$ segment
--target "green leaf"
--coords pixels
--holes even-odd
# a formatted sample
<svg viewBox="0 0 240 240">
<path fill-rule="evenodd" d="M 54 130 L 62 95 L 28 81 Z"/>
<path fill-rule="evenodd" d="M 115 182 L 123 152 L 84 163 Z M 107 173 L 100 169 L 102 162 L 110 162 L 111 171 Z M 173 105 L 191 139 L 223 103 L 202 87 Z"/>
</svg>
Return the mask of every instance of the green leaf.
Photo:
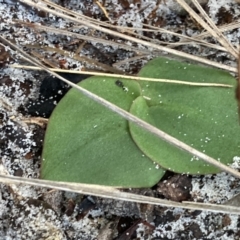
<svg viewBox="0 0 240 240">
<path fill-rule="evenodd" d="M 142 91 L 142 95 L 151 100 L 146 100 L 142 97 L 138 97 L 132 105 L 130 112 L 154 125 L 163 131 L 212 157 L 219 160 L 223 163 L 228 164 L 232 162 L 233 157 L 239 153 L 240 145 L 240 128 L 238 123 L 237 106 L 234 97 L 234 88 L 205 87 L 180 85 L 163 83 L 149 82 L 141 82 Z M 149 133 L 130 123 L 130 131 L 134 140 L 141 150 L 150 158 L 164 168 L 169 169 L 175 172 L 195 174 L 201 174 L 216 173 L 220 170 L 207 164 L 203 160 L 198 160 L 189 154 L 168 144 Z M 199 82 L 225 83 L 235 85 L 236 80 L 229 74 L 223 71 L 162 58 L 158 58 L 148 63 L 140 72 L 140 77 L 147 77 L 160 78 Z"/>
<path fill-rule="evenodd" d="M 148 187 L 157 183 L 164 173 L 163 169 L 157 169 L 155 164 L 147 157 L 143 156 L 143 154 L 135 144 L 130 135 L 127 121 L 117 114 L 112 112 L 94 101 L 81 94 L 76 89 L 71 89 L 60 102 L 55 109 L 50 118 L 44 141 L 44 147 L 42 156 L 41 177 L 48 180 L 67 181 L 125 187 Z M 133 100 L 140 95 L 140 88 L 138 83 L 133 81 L 119 80 L 111 78 L 96 77 L 92 77 L 87 80 L 83 81 L 79 85 L 104 98 L 109 101 L 126 110 L 129 110 Z"/>
</svg>

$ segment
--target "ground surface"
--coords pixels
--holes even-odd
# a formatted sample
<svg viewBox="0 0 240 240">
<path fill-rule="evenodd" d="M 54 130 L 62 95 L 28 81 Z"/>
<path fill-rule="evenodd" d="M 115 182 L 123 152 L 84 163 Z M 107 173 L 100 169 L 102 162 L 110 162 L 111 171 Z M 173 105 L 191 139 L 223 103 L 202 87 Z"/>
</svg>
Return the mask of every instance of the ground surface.
<svg viewBox="0 0 240 240">
<path fill-rule="evenodd" d="M 113 201 L 101 200 L 81 195 L 26 186 L 0 185 L 0 239 L 98 239 L 227 239 L 240 239 L 239 217 L 234 215 L 215 214 L 197 211 L 190 211 L 138 205 Z M 0 167 L 1 173 L 32 178 L 39 178 L 40 158 L 44 136 L 45 127 L 29 122 L 30 117 L 49 117 L 52 108 L 56 104 L 65 90 L 65 86 L 55 86 L 41 85 L 41 80 L 50 76 L 42 72 L 13 69 L 8 67 L 8 63 L 22 62 L 17 54 L 0 44 L 0 116 L 1 135 L 0 142 Z M 37 23 L 63 29 L 72 27 L 71 23 L 60 18 L 37 11 L 16 1 L 0 0 L 0 33 L 6 37 L 29 50 L 32 43 L 35 47 L 39 45 L 67 50 L 76 51 L 82 42 L 63 35 L 58 36 L 49 32 L 39 32 L 25 26 L 20 22 Z M 105 6 L 113 22 L 117 25 L 142 28 L 144 23 L 166 28 L 179 33 L 192 36 L 201 32 L 199 26 L 171 1 L 166 0 L 166 4 L 162 3 L 154 12 L 156 1 L 141 1 L 115 0 L 105 2 Z M 176 200 L 183 200 L 170 193 L 177 190 L 184 194 L 184 199 L 214 203 L 222 203 L 239 193 L 240 185 L 238 180 L 225 173 L 202 177 L 192 177 L 173 175 L 169 173 L 161 183 L 152 189 L 141 190 L 140 193 Z M 85 43 L 80 55 L 89 57 L 111 66 L 118 61 L 135 56 L 133 51 L 124 50 L 95 43 Z M 234 1 L 226 0 L 211 1 L 203 6 L 218 26 L 239 19 L 239 12 L 240 8 Z M 223 53 L 194 45 L 183 45 L 178 49 L 216 61 L 235 66 L 235 60 Z M 106 20 L 105 16 L 98 6 L 90 1 L 61 1 L 57 3 L 91 17 Z M 56 66 L 62 65 L 66 68 L 81 69 L 92 69 L 93 65 L 89 62 L 85 63 L 52 52 L 46 55 Z M 143 60 L 120 65 L 119 70 L 129 73 L 137 73 L 143 64 L 154 56 L 149 55 Z M 167 34 L 153 34 L 147 33 L 147 37 L 158 39 L 167 43 L 179 40 Z M 227 38 L 234 44 L 239 44 L 240 31 L 236 29 L 226 33 Z M 235 157 L 233 167 L 240 169 L 239 158 Z M 81 29 L 79 33 L 88 34 L 88 29 Z M 56 87 L 58 94 L 51 92 Z M 142 49 L 144 46 L 135 46 Z M 175 186 L 173 191 L 170 186 Z"/>
</svg>

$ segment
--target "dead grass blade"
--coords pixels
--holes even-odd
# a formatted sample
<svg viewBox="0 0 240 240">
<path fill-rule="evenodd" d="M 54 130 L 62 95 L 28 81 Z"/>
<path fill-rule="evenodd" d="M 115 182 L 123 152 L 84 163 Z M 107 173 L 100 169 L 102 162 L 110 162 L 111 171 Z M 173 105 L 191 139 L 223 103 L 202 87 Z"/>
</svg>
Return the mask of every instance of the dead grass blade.
<svg viewBox="0 0 240 240">
<path fill-rule="evenodd" d="M 61 11 L 62 7 L 60 9 L 57 5 L 55 10 L 48 7 L 44 6 L 44 2 L 49 3 L 48 1 L 44 0 L 41 1 L 42 4 L 37 3 L 33 2 L 30 0 L 19 0 L 19 1 L 28 5 L 42 10 L 51 13 L 55 15 L 86 26 L 114 36 L 125 39 L 129 41 L 135 42 L 144 46 L 147 46 L 153 49 L 166 52 L 177 56 L 185 58 L 202 63 L 212 66 L 227 70 L 228 71 L 237 72 L 237 70 L 228 66 L 221 64 L 196 56 L 189 54 L 176 50 L 156 44 L 139 39 L 114 31 L 110 29 L 105 28 L 98 25 L 93 24 L 85 19 L 86 20 L 82 20 L 83 16 L 81 18 L 77 17 L 75 12 L 69 10 L 65 11 L 71 14 L 71 16 L 62 13 Z"/>
<path fill-rule="evenodd" d="M 210 83 L 205 83 L 191 82 L 187 82 L 176 80 L 148 78 L 144 77 L 139 77 L 130 75 L 126 75 L 112 74 L 99 72 L 81 71 L 72 70 L 68 70 L 56 68 L 50 68 L 48 69 L 54 72 L 70 73 L 79 74 L 84 74 L 92 76 L 92 75 L 99 76 L 109 77 L 116 78 L 132 80 L 143 81 L 160 82 L 172 84 L 176 84 L 193 86 L 206 87 L 224 87 L 231 88 L 235 86 L 226 84 Z M 22 65 L 14 64 L 9 66 L 16 68 L 26 69 L 33 70 L 44 70 L 39 67 L 32 66 L 28 66 Z"/>
<path fill-rule="evenodd" d="M 240 22 L 238 21 L 230 23 L 229 24 L 223 25 L 219 27 L 218 28 L 220 32 L 230 31 L 236 29 L 238 29 L 240 26 Z M 202 33 L 198 34 L 200 35 L 195 36 L 196 39 L 202 39 L 210 36 L 212 35 L 208 32 L 204 32 Z"/>
<path fill-rule="evenodd" d="M 177 0 L 178 3 L 200 24 L 205 29 L 214 37 L 218 40 L 218 42 L 222 44 L 222 46 L 224 46 L 230 54 L 232 54 L 236 59 L 238 58 L 238 54 L 236 50 L 231 44 L 229 41 L 228 42 L 222 33 L 221 33 L 217 27 L 207 15 L 205 11 L 203 10 L 201 6 L 196 0 L 192 0 L 192 1 L 197 8 L 201 13 L 207 22 L 207 23 L 197 14 L 195 12 L 184 0 Z"/>
<path fill-rule="evenodd" d="M 195 210 L 199 210 L 212 212 L 219 213 L 223 213 L 240 215 L 240 208 L 232 206 L 226 205 L 208 204 L 204 203 L 186 202 L 181 203 L 172 201 L 164 200 L 157 198 L 140 195 L 135 194 L 121 191 L 118 188 L 97 185 L 76 183 L 73 183 L 54 181 L 35 179 L 31 179 L 20 177 L 8 176 L 4 175 L 0 175 L 0 182 L 7 184 L 27 184 L 33 186 L 49 188 L 59 190 L 72 192 L 100 197 L 131 202 L 142 203 L 154 205 L 159 205 L 165 207 L 171 207 L 187 209 Z"/>
<path fill-rule="evenodd" d="M 15 21 L 15 24 L 18 25 L 23 25 L 27 27 L 35 29 L 35 30 L 44 31 L 51 33 L 61 34 L 67 36 L 75 37 L 75 38 L 84 40 L 94 42 L 100 43 L 113 46 L 115 47 L 124 49 L 138 53 L 146 54 L 150 54 L 150 52 L 149 50 L 141 49 L 131 46 L 129 46 L 123 43 L 119 43 L 112 41 L 107 40 L 100 38 L 95 37 L 86 35 L 83 35 L 78 33 L 67 31 L 68 30 L 59 29 L 52 27 L 40 25 L 39 24 L 29 23 L 18 20 L 19 21 Z"/>
<path fill-rule="evenodd" d="M 155 32 L 160 32 L 169 34 L 173 36 L 179 37 L 181 41 L 173 43 L 168 43 L 168 47 L 170 48 L 175 47 L 181 45 L 193 44 L 197 44 L 208 47 L 214 49 L 223 51 L 227 52 L 227 49 L 221 46 L 215 45 L 217 44 L 212 44 L 205 41 L 200 38 L 196 38 L 196 36 L 192 37 L 191 37 L 173 32 L 165 29 L 152 26 L 148 25 L 149 24 L 144 24 L 144 26 L 151 28 Z"/>
<path fill-rule="evenodd" d="M 76 54 L 72 53 L 68 51 L 56 48 L 48 47 L 42 47 L 35 45 L 24 45 L 29 48 L 34 48 L 44 50 L 50 52 L 61 54 L 63 56 L 69 57 L 80 62 L 87 63 L 92 66 L 99 69 L 99 68 L 107 72 L 112 72 L 116 74 L 125 74 L 125 72 L 116 68 L 100 62 L 88 57 L 84 56 L 80 56 Z M 48 64 L 46 65 L 53 66 L 55 66 L 50 62 L 52 61 L 46 61 L 46 59 L 43 61 Z M 33 55 L 43 60 L 38 56 L 41 54 L 38 54 L 34 51 L 31 52 L 35 54 Z"/>
</svg>

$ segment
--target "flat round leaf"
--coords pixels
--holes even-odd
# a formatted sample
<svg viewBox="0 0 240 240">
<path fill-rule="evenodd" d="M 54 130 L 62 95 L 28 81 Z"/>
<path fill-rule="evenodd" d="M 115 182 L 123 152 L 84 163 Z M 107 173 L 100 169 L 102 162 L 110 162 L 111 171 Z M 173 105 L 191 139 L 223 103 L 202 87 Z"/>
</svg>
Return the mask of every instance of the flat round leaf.
<svg viewBox="0 0 240 240">
<path fill-rule="evenodd" d="M 146 82 L 141 82 L 143 96 L 147 97 L 151 100 L 146 100 L 142 97 L 137 98 L 134 102 L 131 108 L 131 113 L 151 123 L 163 131 L 204 153 L 226 164 L 231 163 L 234 156 L 239 155 L 240 143 L 240 130 L 238 122 L 237 105 L 234 96 L 234 88 L 200 87 L 196 87 L 181 85 Z M 166 169 L 170 169 L 175 172 L 195 174 L 202 174 L 215 173 L 220 170 L 187 153 L 168 144 L 149 133 L 130 123 L 130 131 L 134 140 L 139 147 L 146 155 Z M 162 78 L 198 82 L 225 83 L 235 85 L 236 80 L 229 74 L 223 71 L 195 65 L 189 65 L 189 64 L 163 58 L 158 58 L 148 63 L 140 72 L 140 76 L 158 78 Z"/>
<path fill-rule="evenodd" d="M 120 116 L 81 94 L 76 89 L 71 89 L 60 102 L 55 109 L 50 119 L 45 137 L 42 158 L 42 162 L 41 177 L 48 180 L 67 181 L 125 187 L 148 187 L 157 183 L 164 173 L 162 169 L 157 169 L 155 164 L 149 158 L 145 157 L 133 141 L 129 133 L 127 121 Z M 140 89 L 139 84 L 133 81 L 119 80 L 111 78 L 96 77 L 92 77 L 87 80 L 83 81 L 79 85 L 104 98 L 109 101 L 128 111 L 133 101 L 140 93 Z"/>
</svg>

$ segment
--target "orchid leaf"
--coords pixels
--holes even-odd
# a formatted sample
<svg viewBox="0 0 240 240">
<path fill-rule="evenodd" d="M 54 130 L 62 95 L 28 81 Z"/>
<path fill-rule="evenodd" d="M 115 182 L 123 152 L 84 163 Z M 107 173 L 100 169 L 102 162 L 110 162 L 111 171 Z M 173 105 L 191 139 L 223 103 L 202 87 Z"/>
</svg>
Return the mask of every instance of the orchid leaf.
<svg viewBox="0 0 240 240">
<path fill-rule="evenodd" d="M 142 92 L 142 96 L 138 97 L 132 105 L 130 112 L 142 119 L 149 122 L 163 131 L 202 152 L 226 164 L 232 163 L 233 157 L 239 153 L 240 145 L 240 128 L 238 123 L 237 106 L 234 97 L 234 88 L 206 87 L 192 86 L 150 82 L 141 82 Z M 131 123 L 130 124 L 130 131 L 134 140 L 141 150 L 153 161 L 158 163 L 162 167 L 175 172 L 194 174 L 206 174 L 219 172 L 218 168 L 211 166 L 203 161 L 169 144 Z M 231 75 L 223 71 L 219 70 L 163 58 L 158 58 L 148 63 L 140 72 L 139 76 L 144 77 L 148 77 L 180 80 L 192 82 L 200 82 L 223 83 L 235 85 L 236 81 Z"/>
<path fill-rule="evenodd" d="M 120 116 L 81 94 L 76 89 L 71 89 L 64 97 L 57 106 L 53 112 L 50 118 L 45 137 L 42 158 L 41 177 L 50 180 L 85 183 L 124 187 L 148 187 L 157 183 L 164 173 L 162 169 L 156 168 L 156 165 L 149 158 L 144 156 L 140 149 L 136 146 L 131 137 L 128 128 L 128 122 Z M 124 109 L 129 110 L 133 100 L 140 95 L 140 88 L 138 83 L 134 81 L 120 80 L 112 78 L 92 77 L 78 84 L 83 87 Z"/>
</svg>

